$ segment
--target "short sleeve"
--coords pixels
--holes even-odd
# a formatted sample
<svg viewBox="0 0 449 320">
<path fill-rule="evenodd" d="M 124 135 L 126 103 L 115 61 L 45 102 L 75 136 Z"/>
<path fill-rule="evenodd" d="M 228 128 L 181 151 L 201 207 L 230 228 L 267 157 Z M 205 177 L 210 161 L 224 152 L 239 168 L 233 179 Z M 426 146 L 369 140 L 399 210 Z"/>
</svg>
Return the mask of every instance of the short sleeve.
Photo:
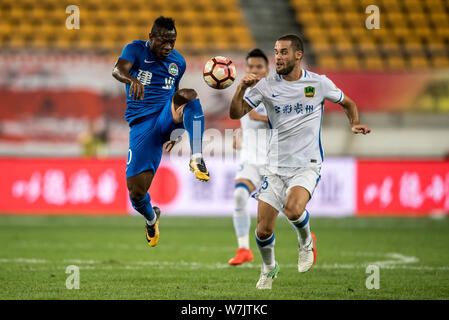
<svg viewBox="0 0 449 320">
<path fill-rule="evenodd" d="M 134 43 L 128 43 L 124 48 L 119 58 L 122 59 L 126 60 L 134 64 L 137 54 L 138 46 Z"/>
<path fill-rule="evenodd" d="M 263 83 L 266 79 L 262 79 L 252 88 L 250 88 L 245 92 L 244 99 L 253 109 L 257 108 L 260 103 L 262 102 L 263 98 L 262 91 Z"/>
<path fill-rule="evenodd" d="M 330 101 L 335 103 L 339 103 L 344 99 L 344 95 L 341 89 L 337 88 L 336 86 L 330 79 L 323 75 L 322 77 L 321 75 L 321 81 L 323 92 L 323 94 L 324 98 Z"/>
</svg>

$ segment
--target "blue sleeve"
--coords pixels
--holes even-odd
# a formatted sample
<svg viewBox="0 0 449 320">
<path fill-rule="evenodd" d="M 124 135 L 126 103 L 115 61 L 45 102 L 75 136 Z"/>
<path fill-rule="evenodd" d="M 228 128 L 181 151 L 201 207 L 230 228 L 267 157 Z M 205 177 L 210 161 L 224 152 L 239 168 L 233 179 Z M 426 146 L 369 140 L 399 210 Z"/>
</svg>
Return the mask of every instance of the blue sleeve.
<svg viewBox="0 0 449 320">
<path fill-rule="evenodd" d="M 183 75 L 186 69 L 186 65 L 185 60 L 184 62 L 181 68 L 180 67 L 179 77 L 176 79 L 175 84 L 175 88 L 178 87 L 182 77 L 183 77 Z"/>
<path fill-rule="evenodd" d="M 133 43 L 128 43 L 124 48 L 119 58 L 122 59 L 129 61 L 133 64 L 134 64 L 137 54 L 137 52 L 138 46 Z"/>
</svg>

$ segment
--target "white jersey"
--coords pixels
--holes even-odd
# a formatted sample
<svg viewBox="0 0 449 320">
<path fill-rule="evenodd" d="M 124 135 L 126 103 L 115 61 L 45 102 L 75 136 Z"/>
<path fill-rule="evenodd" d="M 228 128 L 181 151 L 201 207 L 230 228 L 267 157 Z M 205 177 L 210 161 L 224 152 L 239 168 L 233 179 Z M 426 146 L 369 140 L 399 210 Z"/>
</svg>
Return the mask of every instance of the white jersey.
<svg viewBox="0 0 449 320">
<path fill-rule="evenodd" d="M 270 127 L 272 128 L 269 140 L 268 155 L 268 166 L 273 168 L 282 167 L 306 167 L 318 165 L 323 161 L 323 152 L 321 144 L 321 125 L 324 103 L 324 99 L 337 103 L 341 102 L 344 97 L 343 92 L 339 89 L 324 75 L 320 75 L 303 69 L 301 78 L 296 81 L 287 81 L 277 74 L 272 74 L 262 79 L 250 90 L 245 93 L 244 99 L 251 107 L 256 108 L 261 103 L 265 105 Z"/>
<path fill-rule="evenodd" d="M 265 165 L 267 157 L 267 143 L 270 135 L 269 128 L 266 122 L 250 119 L 249 114 L 247 114 L 240 119 L 241 123 L 242 137 L 242 147 L 240 151 L 240 163 L 248 163 L 258 165 Z M 260 115 L 267 115 L 265 108 L 261 102 L 255 109 Z"/>
</svg>

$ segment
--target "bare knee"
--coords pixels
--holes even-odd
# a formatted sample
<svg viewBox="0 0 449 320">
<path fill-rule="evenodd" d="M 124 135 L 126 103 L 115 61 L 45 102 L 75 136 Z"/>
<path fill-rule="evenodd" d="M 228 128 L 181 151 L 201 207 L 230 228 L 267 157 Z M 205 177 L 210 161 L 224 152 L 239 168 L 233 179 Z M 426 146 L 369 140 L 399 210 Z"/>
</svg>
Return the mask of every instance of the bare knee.
<svg viewBox="0 0 449 320">
<path fill-rule="evenodd" d="M 196 99 L 198 96 L 197 92 L 194 89 L 184 88 L 183 89 L 179 89 L 175 94 L 173 98 L 173 100 L 175 107 L 178 107 L 191 101 Z"/>
<path fill-rule="evenodd" d="M 129 197 L 134 201 L 138 201 L 142 199 L 146 196 L 148 190 L 145 186 L 145 184 L 140 181 L 133 181 L 127 180 L 127 186 L 129 194 Z"/>
<path fill-rule="evenodd" d="M 130 196 L 131 200 L 136 201 L 142 200 L 145 196 L 147 192 L 142 189 L 143 188 L 134 187 L 134 186 L 132 187 L 128 187 L 129 194 L 129 198 Z"/>
<path fill-rule="evenodd" d="M 303 213 L 305 209 L 305 204 L 300 203 L 288 202 L 287 202 L 284 208 L 285 215 L 291 220 L 296 220 L 300 218 Z"/>
</svg>

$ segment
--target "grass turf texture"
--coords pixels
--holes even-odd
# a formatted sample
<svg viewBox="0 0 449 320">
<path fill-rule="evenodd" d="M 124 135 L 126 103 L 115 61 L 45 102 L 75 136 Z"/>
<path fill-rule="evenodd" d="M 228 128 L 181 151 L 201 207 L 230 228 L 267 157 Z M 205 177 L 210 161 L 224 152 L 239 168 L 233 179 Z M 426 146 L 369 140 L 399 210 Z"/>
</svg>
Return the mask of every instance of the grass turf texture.
<svg viewBox="0 0 449 320">
<path fill-rule="evenodd" d="M 254 288 L 260 273 L 261 260 L 253 236 L 250 243 L 256 259 L 251 263 L 235 267 L 227 266 L 237 247 L 231 218 L 194 218 L 162 217 L 160 226 L 161 238 L 157 247 L 151 248 L 146 245 L 143 219 L 139 217 L 34 217 L 0 216 L 0 299 L 218 299 L 442 299 L 449 299 L 449 219 L 411 218 L 311 218 L 311 229 L 317 236 L 318 259 L 316 264 L 308 273 L 300 274 L 297 270 L 297 246 L 296 233 L 283 217 L 278 219 L 276 227 L 276 258 L 281 268 L 279 276 L 273 283 L 273 290 L 260 291 Z M 380 289 L 368 290 L 365 285 L 367 265 L 373 262 L 380 263 Z M 80 268 L 80 290 L 66 289 L 66 267 L 74 264 Z M 255 222 L 253 218 L 250 234 L 254 234 Z"/>
</svg>

